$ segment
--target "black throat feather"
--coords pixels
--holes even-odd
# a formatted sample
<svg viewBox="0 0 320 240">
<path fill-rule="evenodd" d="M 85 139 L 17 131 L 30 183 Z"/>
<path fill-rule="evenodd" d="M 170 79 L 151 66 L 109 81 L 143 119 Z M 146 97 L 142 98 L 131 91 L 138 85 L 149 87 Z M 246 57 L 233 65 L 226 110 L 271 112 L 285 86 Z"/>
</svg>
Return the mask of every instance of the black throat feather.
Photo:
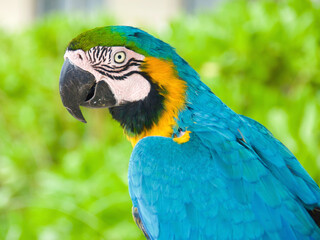
<svg viewBox="0 0 320 240">
<path fill-rule="evenodd" d="M 139 135 L 144 131 L 152 128 L 152 126 L 158 122 L 161 112 L 165 109 L 163 104 L 164 100 L 164 96 L 160 94 L 161 90 L 158 85 L 152 82 L 150 76 L 144 72 L 139 72 L 143 77 L 148 80 L 151 86 L 150 91 L 148 95 L 145 99 L 133 102 L 128 102 L 119 106 L 108 108 L 113 118 L 119 122 L 129 136 Z"/>
</svg>

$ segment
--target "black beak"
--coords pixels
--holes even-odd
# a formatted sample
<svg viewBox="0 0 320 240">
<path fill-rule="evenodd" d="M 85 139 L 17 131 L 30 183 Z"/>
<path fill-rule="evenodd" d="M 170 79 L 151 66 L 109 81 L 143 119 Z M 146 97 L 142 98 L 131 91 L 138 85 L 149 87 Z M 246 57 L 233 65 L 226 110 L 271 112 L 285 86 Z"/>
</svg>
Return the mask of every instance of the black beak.
<svg viewBox="0 0 320 240">
<path fill-rule="evenodd" d="M 61 99 L 63 104 L 73 117 L 85 123 L 87 122 L 84 118 L 80 109 L 80 106 L 95 108 L 102 108 L 114 106 L 116 103 L 114 96 L 107 83 L 103 81 L 96 82 L 94 75 L 89 72 L 82 69 L 72 64 L 67 57 L 64 63 L 61 71 L 60 78 L 59 87 Z"/>
</svg>

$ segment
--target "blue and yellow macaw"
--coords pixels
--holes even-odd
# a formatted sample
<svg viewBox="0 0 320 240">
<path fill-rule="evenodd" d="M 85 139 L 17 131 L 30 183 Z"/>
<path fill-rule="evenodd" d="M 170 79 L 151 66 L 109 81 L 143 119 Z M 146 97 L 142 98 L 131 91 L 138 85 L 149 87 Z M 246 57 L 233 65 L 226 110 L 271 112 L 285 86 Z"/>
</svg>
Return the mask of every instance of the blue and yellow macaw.
<svg viewBox="0 0 320 240">
<path fill-rule="evenodd" d="M 202 82 L 194 69 L 176 53 L 171 46 L 139 29 L 125 26 L 110 26 L 95 29 L 82 33 L 71 41 L 67 48 L 60 78 L 60 92 L 63 104 L 74 117 L 85 122 L 79 106 L 95 108 L 108 108 L 113 118 L 119 122 L 134 147 L 130 160 L 128 174 L 130 195 L 133 203 L 133 214 L 136 222 L 148 239 L 273 239 L 320 239 L 320 192 L 318 186 L 299 163 L 292 153 L 263 126 L 250 118 L 237 114 L 229 108 Z"/>
</svg>

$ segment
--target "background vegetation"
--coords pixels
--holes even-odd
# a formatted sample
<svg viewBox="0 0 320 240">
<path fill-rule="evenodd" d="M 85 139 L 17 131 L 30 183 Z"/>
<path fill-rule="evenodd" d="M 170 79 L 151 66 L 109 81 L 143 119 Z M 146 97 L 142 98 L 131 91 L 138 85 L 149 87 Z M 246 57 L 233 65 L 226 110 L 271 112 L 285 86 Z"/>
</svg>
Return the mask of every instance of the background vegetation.
<svg viewBox="0 0 320 240">
<path fill-rule="evenodd" d="M 127 169 L 131 146 L 122 135 L 122 131 L 116 122 L 112 121 L 106 110 L 83 110 L 89 124 L 83 124 L 72 118 L 62 106 L 59 95 L 58 82 L 65 47 L 72 38 L 85 30 L 98 26 L 117 24 L 114 20 L 102 17 L 86 20 L 77 17 L 53 16 L 20 33 L 0 33 L 0 189 L 0 239 L 38 239 L 42 240 L 69 239 L 144 239 L 131 218 L 131 204 L 127 188 Z M 176 47 L 177 51 L 202 75 L 203 79 L 221 99 L 237 112 L 252 117 L 267 126 L 280 140 L 286 144 L 316 181 L 320 183 L 320 90 L 320 9 L 316 2 L 300 1 L 248 1 L 236 0 L 219 5 L 213 12 L 192 16 L 183 16 L 173 21 L 165 32 L 156 33 L 150 29 L 146 29 Z"/>
</svg>

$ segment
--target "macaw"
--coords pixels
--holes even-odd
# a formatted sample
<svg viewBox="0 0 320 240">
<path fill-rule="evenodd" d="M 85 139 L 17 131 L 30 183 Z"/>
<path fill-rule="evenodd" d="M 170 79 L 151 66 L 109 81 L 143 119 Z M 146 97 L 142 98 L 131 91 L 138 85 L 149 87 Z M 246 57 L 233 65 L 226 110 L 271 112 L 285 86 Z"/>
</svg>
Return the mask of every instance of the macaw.
<svg viewBox="0 0 320 240">
<path fill-rule="evenodd" d="M 108 108 L 113 118 L 119 122 L 134 148 L 130 159 L 128 172 L 129 190 L 133 205 L 132 211 L 135 221 L 148 239 L 240 239 L 320 239 L 320 194 L 319 187 L 304 169 L 292 153 L 263 126 L 254 120 L 234 112 L 228 107 L 203 83 L 195 70 L 168 44 L 137 28 L 126 26 L 108 26 L 93 29 L 79 35 L 70 42 L 64 56 L 65 60 L 61 72 L 59 86 L 61 98 L 64 106 L 77 119 L 86 122 L 79 106 L 94 108 Z"/>
</svg>

